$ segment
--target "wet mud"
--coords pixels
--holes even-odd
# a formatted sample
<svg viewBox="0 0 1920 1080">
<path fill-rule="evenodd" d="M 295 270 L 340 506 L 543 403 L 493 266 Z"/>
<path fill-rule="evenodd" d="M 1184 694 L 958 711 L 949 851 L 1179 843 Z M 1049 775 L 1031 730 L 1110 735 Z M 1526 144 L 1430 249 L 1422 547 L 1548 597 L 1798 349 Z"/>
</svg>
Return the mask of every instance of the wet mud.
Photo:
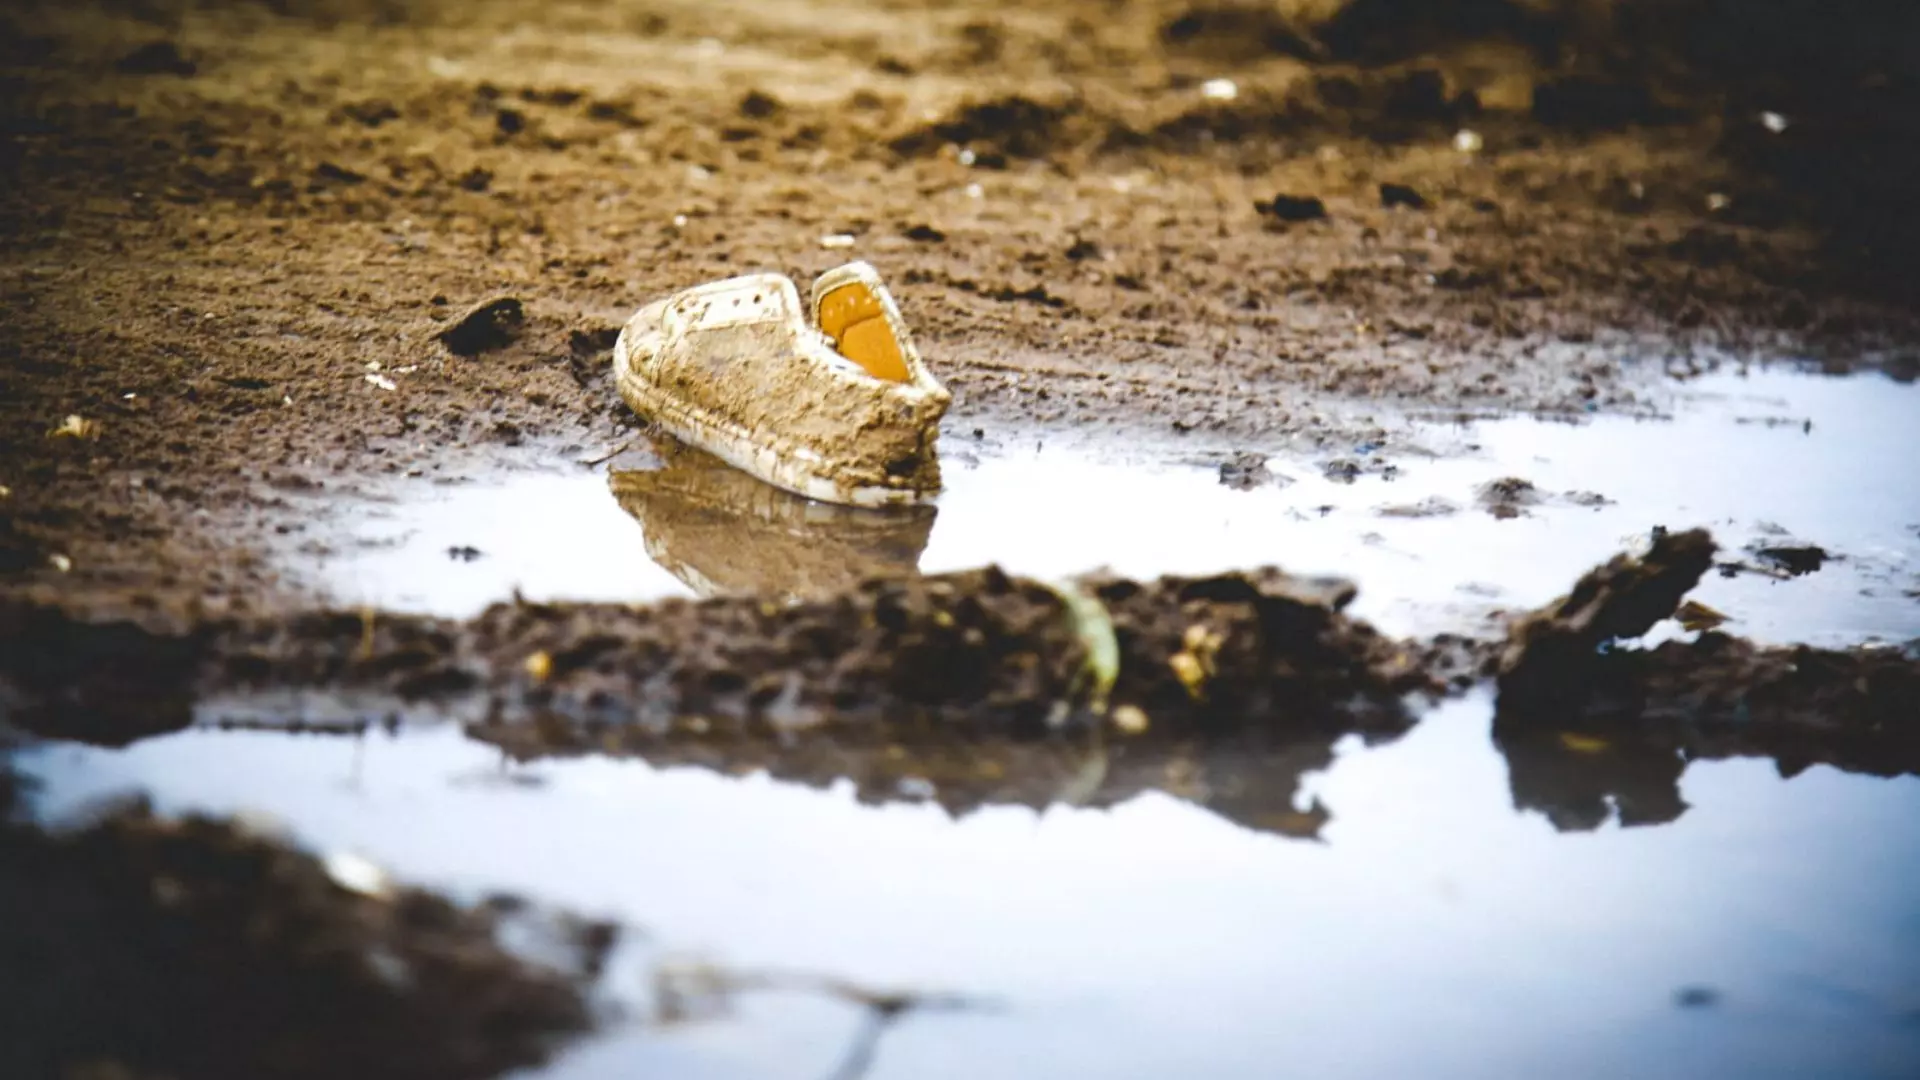
<svg viewBox="0 0 1920 1080">
<path fill-rule="evenodd" d="M 1779 3 L 1758 14 L 1703 0 L 1075 2 L 1019 11 L 969 1 L 878 6 L 624 1 L 587 7 L 340 0 L 23 4 L 0 16 L 0 720 L 44 739 L 122 747 L 207 724 L 359 732 L 446 719 L 515 762 L 610 757 L 854 788 L 862 803 L 1112 807 L 1161 791 L 1263 834 L 1318 839 L 1334 813 L 1310 783 L 1347 743 L 1404 744 L 1438 703 L 1482 693 L 1513 803 L 1568 831 L 1675 822 L 1689 765 L 1729 757 L 1874 776 L 1920 776 L 1920 659 L 1915 643 L 1821 648 L 1755 642 L 1691 593 L 1714 575 L 1800 587 L 1865 567 L 1835 589 L 1914 595 L 1905 548 L 1817 521 L 1668 532 L 1470 633 L 1386 634 L 1352 613 L 1356 584 L 1265 569 L 1044 579 L 992 568 L 919 575 L 934 511 L 865 516 L 785 498 L 694 454 L 623 467 L 650 435 L 608 377 L 615 334 L 639 304 L 702 281 L 765 269 L 804 281 L 853 257 L 878 266 L 951 402 L 942 452 L 963 468 L 994 447 L 1061 440 L 1207 466 L 1234 495 L 1390 479 L 1423 449 L 1400 421 L 1657 415 L 1672 378 L 1773 363 L 1911 382 L 1919 371 L 1920 18 L 1910 5 Z M 136 805 L 60 830 L 15 814 L 0 841 L 0 1072 L 26 1076 L 487 1076 L 538 1064 L 597 1025 L 590 987 L 617 935 L 611 925 L 551 915 L 566 964 L 533 963 L 500 945 L 533 905 L 344 882 L 323 858 L 233 820 L 160 816 Z M 340 541 L 315 507 L 358 513 L 408 484 L 442 486 L 563 462 L 613 464 L 605 495 L 643 528 L 647 555 L 700 599 L 634 605 L 507 597 L 469 618 L 339 602 L 303 570 Z M 1525 472 L 1428 498 L 1382 499 L 1375 518 L 1516 526 L 1611 498 Z M 916 999 L 857 994 L 873 1025 L 843 1071 L 868 1069 L 878 1035 Z M 1887 461 L 1858 460 L 1829 483 L 1886 485 L 1894 516 L 1910 486 Z M 1877 608 L 1871 642 L 1911 624 Z M 462 537 L 448 559 L 489 557 Z"/>
<path fill-rule="evenodd" d="M 333 1077 L 355 1075 L 431 1078 L 484 1077 L 542 1063 L 599 1022 L 590 990 L 619 929 L 539 909 L 524 899 L 502 895 L 471 906 L 387 881 L 348 862 L 335 867 L 258 827 L 208 818 L 162 819 L 140 805 L 99 811 L 93 820 L 50 833 L 17 821 L 0 828 L 0 976 L 0 1070 L 17 1077 Z M 535 959 L 503 948 L 504 928 L 515 922 L 539 927 L 551 946 Z"/>
<path fill-rule="evenodd" d="M 466 621 L 349 610 L 257 619 L 81 623 L 54 607 L 0 607 L 0 683 L 17 725 L 49 736 L 115 742 L 189 725 L 195 702 L 239 691 L 310 688 L 377 696 L 403 707 L 463 705 L 479 711 L 489 737 L 521 754 L 553 750 L 608 752 L 688 733 L 700 741 L 862 738 L 879 747 L 916 733 L 934 738 L 1041 740 L 1070 731 L 1184 737 L 1242 732 L 1395 735 L 1414 723 L 1413 706 L 1495 679 L 1500 730 L 1657 730 L 1677 744 L 1776 758 L 1791 772 L 1816 761 L 1883 774 L 1920 771 L 1920 660 L 1909 648 L 1764 648 L 1712 631 L 1642 650 L 1630 644 L 1675 613 L 1714 559 L 1710 534 L 1657 532 L 1642 555 L 1623 555 L 1581 577 L 1566 597 L 1513 622 L 1505 642 L 1450 636 L 1398 641 L 1343 613 L 1357 589 L 1340 579 L 1300 579 L 1276 570 L 1141 582 L 1099 577 L 1053 585 L 992 570 L 872 581 L 829 599 L 786 603 L 734 597 L 646 605 L 506 603 Z"/>
<path fill-rule="evenodd" d="M 1103 610 L 1118 657 L 1105 699 L 1145 710 L 1148 722 L 1185 730 L 1270 712 L 1306 718 L 1330 709 L 1402 724 L 1404 695 L 1438 692 L 1471 669 L 1464 652 L 1439 643 L 1432 663 L 1339 612 L 1355 591 L 1346 582 L 1295 579 L 1279 571 L 1148 582 L 1090 579 L 1076 587 L 1052 585 L 988 570 L 907 580 L 878 579 L 830 599 L 785 605 L 762 599 L 727 598 L 649 605 L 507 603 L 464 621 L 345 611 L 260 619 L 192 621 L 170 628 L 72 622 L 57 608 L 13 607 L 0 617 L 10 704 L 26 726 L 51 734 L 136 737 L 145 732 L 104 729 L 114 698 L 132 699 L 134 716 L 153 717 L 207 695 L 248 688 L 337 688 L 423 703 L 484 693 L 492 710 L 650 728 L 689 723 L 728 723 L 801 732 L 848 717 L 864 722 L 904 712 L 965 719 L 984 728 L 1037 734 L 1096 708 L 1086 673 L 1101 643 L 1076 615 L 1062 588 L 1090 597 Z M 119 671 L 113 684 L 89 677 L 107 656 Z"/>
<path fill-rule="evenodd" d="M 0 569 L 6 584 L 104 605 L 162 592 L 247 607 L 300 601 L 257 553 L 302 526 L 290 495 L 318 490 L 353 496 L 383 477 L 454 477 L 492 462 L 598 453 L 634 422 L 604 380 L 613 331 L 645 300 L 715 277 L 762 268 L 807 278 L 850 254 L 820 248 L 821 236 L 849 234 L 894 287 L 929 363 L 955 393 L 954 426 L 1077 427 L 1128 438 L 1249 444 L 1328 440 L 1354 427 L 1323 402 L 1359 398 L 1445 412 L 1633 410 L 1645 402 L 1655 354 L 1693 370 L 1738 353 L 1913 372 L 1910 233 L 1912 14 L 1900 5 L 1858 5 L 1859 30 L 1827 25 L 1817 5 L 1786 5 L 1767 19 L 1734 18 L 1714 4 L 1475 3 L 1439 16 L 1415 4 L 1069 4 L 1021 14 L 936 4 L 830 17 L 671 3 L 605 5 L 554 21 L 518 4 L 17 5 L 6 14 L 1 206 L 8 312 L 0 391 Z M 1319 202 L 1325 217 L 1285 222 L 1270 213 L 1277 194 Z M 1817 64 L 1792 51 L 1802 40 L 1822 41 Z M 86 433 L 49 437 L 71 414 Z"/>
</svg>

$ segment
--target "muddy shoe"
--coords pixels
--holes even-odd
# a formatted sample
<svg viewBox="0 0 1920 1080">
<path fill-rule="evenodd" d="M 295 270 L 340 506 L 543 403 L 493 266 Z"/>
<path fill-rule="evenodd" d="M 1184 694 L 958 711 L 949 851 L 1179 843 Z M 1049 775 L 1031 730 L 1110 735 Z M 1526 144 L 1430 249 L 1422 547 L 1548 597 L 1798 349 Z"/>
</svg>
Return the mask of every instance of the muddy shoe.
<svg viewBox="0 0 1920 1080">
<path fill-rule="evenodd" d="M 856 261 L 819 276 L 810 293 L 815 325 L 810 325 L 792 281 L 779 274 L 756 274 L 701 285 L 644 307 L 627 323 L 614 347 L 614 373 L 621 395 L 634 410 L 676 437 L 766 482 L 814 499 L 865 507 L 921 501 L 941 488 L 934 440 L 951 397 L 922 364 L 894 303 L 872 267 Z"/>
</svg>

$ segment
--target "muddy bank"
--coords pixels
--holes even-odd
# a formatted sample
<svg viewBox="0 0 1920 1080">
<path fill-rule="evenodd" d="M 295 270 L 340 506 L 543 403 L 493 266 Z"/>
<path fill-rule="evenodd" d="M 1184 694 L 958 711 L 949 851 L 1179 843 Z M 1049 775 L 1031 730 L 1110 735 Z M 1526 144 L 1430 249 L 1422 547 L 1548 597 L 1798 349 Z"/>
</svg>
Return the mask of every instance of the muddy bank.
<svg viewBox="0 0 1920 1080">
<path fill-rule="evenodd" d="M 1315 716 L 1373 717 L 1387 730 L 1407 723 L 1401 697 L 1442 691 L 1473 668 L 1466 643 L 1446 639 L 1415 650 L 1341 614 L 1354 589 L 1344 582 L 1295 578 L 1278 571 L 1149 582 L 1102 579 L 1057 587 L 988 570 L 907 580 L 876 580 L 827 600 L 784 605 L 756 599 L 672 600 L 650 605 L 502 603 L 467 622 L 366 611 L 223 620 L 182 613 L 95 624 L 75 621 L 56 607 L 9 604 L 0 616 L 6 682 L 16 714 L 41 731 L 91 738 L 132 737 L 185 721 L 191 702 L 223 691 L 298 687 L 381 694 L 416 704 L 485 697 L 490 712 L 655 730 L 690 722 L 801 732 L 823 725 L 905 714 L 959 719 L 984 729 L 1034 734 L 1126 705 L 1145 714 L 1141 723 L 1190 732 L 1266 714 L 1310 724 Z M 111 718 L 125 714 L 137 725 L 116 733 Z"/>
<path fill-rule="evenodd" d="M 239 823 L 199 818 L 165 821 L 136 806 L 116 809 L 86 825 L 53 833 L 12 821 L 0 828 L 0 1001 L 0 1072 L 16 1077 L 335 1077 L 478 1078 L 544 1062 L 565 1042 L 592 1029 L 597 1019 L 589 992 L 617 930 L 545 911 L 506 895 L 469 908 L 432 893 L 388 884 L 372 866 L 314 857 Z M 517 924 L 550 944 L 537 960 L 516 955 L 501 944 Z"/>
<path fill-rule="evenodd" d="M 1567 596 L 1514 623 L 1506 643 L 1451 637 L 1399 642 L 1342 613 L 1356 592 L 1350 584 L 1271 571 L 1139 582 L 1095 577 L 1062 587 L 988 571 L 871 582 L 831 599 L 789 604 L 726 598 L 650 606 L 505 603 L 468 622 L 365 612 L 317 612 L 281 618 L 82 623 L 56 607 L 0 607 L 0 686 L 14 723 L 51 736 L 117 742 L 188 725 L 197 703 L 237 694 L 306 689 L 391 703 L 367 708 L 359 724 L 413 709 L 454 710 L 515 753 L 636 751 L 693 744 L 702 753 L 763 761 L 761 742 L 828 746 L 827 757 L 922 742 L 935 750 L 970 741 L 1028 743 L 1061 734 L 1178 740 L 1241 733 L 1392 736 L 1414 723 L 1410 703 L 1457 693 L 1493 676 L 1498 688 L 1498 732 L 1650 733 L 1698 756 L 1765 755 L 1794 770 L 1817 760 L 1882 774 L 1920 771 L 1920 658 L 1910 649 L 1765 649 L 1714 631 L 1642 651 L 1629 643 L 1672 614 L 1712 561 L 1712 538 L 1698 531 L 1655 534 L 1643 555 L 1623 555 L 1584 576 Z"/>
</svg>

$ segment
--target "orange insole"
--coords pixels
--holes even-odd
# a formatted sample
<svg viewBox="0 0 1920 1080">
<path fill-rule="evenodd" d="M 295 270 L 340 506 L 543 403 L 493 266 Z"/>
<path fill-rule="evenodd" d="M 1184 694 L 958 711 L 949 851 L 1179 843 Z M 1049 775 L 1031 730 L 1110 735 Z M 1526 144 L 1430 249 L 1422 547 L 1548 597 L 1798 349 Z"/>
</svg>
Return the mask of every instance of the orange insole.
<svg viewBox="0 0 1920 1080">
<path fill-rule="evenodd" d="M 898 342 L 886 319 L 879 298 L 865 285 L 855 282 L 834 289 L 821 298 L 818 310 L 819 329 L 834 341 L 837 351 L 860 365 L 876 378 L 895 382 L 908 382 L 909 373 Z"/>
</svg>

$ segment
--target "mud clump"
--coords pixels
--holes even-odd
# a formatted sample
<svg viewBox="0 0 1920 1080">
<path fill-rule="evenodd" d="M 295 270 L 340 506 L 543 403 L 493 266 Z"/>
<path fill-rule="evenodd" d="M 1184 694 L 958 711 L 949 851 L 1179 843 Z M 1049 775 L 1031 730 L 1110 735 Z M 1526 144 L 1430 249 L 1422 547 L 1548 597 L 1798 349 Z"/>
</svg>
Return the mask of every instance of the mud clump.
<svg viewBox="0 0 1920 1080">
<path fill-rule="evenodd" d="M 169 75 L 187 78 L 197 73 L 198 66 L 183 54 L 177 45 L 169 41 L 155 41 L 141 46 L 124 55 L 114 66 L 122 73 L 140 75 Z"/>
<path fill-rule="evenodd" d="M 268 687 L 322 687 L 421 703 L 484 699 L 494 714 L 509 718 L 549 718 L 582 739 L 624 728 L 643 735 L 685 722 L 764 732 L 793 732 L 916 715 L 1024 737 L 1099 720 L 1085 686 L 1095 640 L 1055 587 L 989 569 L 927 578 L 876 580 L 827 598 L 784 606 L 754 597 L 647 606 L 503 603 L 466 622 L 369 612 L 309 612 L 287 616 L 199 621 L 176 633 L 77 621 L 50 607 L 13 611 L 0 629 L 41 636 L 68 651 L 140 676 L 140 699 L 190 700 L 216 691 Z M 1089 579 L 1078 585 L 1103 606 L 1118 656 L 1108 699 L 1143 711 L 1155 729 L 1171 733 L 1256 726 L 1399 730 L 1411 723 L 1401 699 L 1410 693 L 1442 693 L 1450 677 L 1418 647 L 1393 641 L 1341 613 L 1354 594 L 1351 584 L 1264 571 L 1199 578 Z M 152 733 L 154 718 L 127 732 L 110 727 L 118 713 L 97 708 L 103 695 L 82 693 L 87 665 L 71 664 L 40 675 L 10 663 L 0 668 L 4 700 L 47 734 L 103 741 Z M 185 706 L 166 716 L 172 727 L 186 723 Z M 17 639 L 0 638 L 9 657 Z"/>
<path fill-rule="evenodd" d="M 1477 502 L 1496 519 L 1511 519 L 1525 515 L 1527 508 L 1541 504 L 1543 498 L 1536 486 L 1531 482 L 1521 478 L 1507 477 L 1488 482 L 1477 491 Z"/>
<path fill-rule="evenodd" d="M 1887 776 L 1920 772 L 1920 642 L 1901 649 L 1766 648 L 1716 632 L 1705 632 L 1695 642 L 1668 642 L 1648 651 L 1618 650 L 1599 658 L 1580 676 L 1579 697 L 1558 709 L 1516 713 L 1503 696 L 1494 726 L 1494 741 L 1507 759 L 1515 807 L 1541 811 L 1561 830 L 1585 831 L 1616 818 L 1622 826 L 1658 824 L 1677 819 L 1688 807 L 1677 786 L 1689 762 L 1739 757 L 1770 758 L 1784 777 L 1821 763 L 1851 772 Z"/>
<path fill-rule="evenodd" d="M 1253 452 L 1240 452 L 1220 464 L 1218 469 L 1219 483 L 1229 488 L 1243 491 L 1278 484 L 1285 486 L 1286 481 L 1270 470 L 1266 455 Z"/>
<path fill-rule="evenodd" d="M 0 998 L 0 1073 L 11 1077 L 144 1076 L 331 1078 L 356 1075 L 435 1080 L 490 1076 L 543 1063 L 565 1041 L 594 1027 L 588 990 L 618 932 L 612 926 L 538 914 L 518 899 L 503 897 L 465 908 L 428 892 L 335 879 L 321 860 L 222 821 L 200 818 L 170 821 L 133 806 L 73 832 L 49 833 L 23 824 L 0 826 Z M 509 922 L 545 919 L 566 948 L 566 963 L 531 963 L 506 952 L 495 940 Z"/>
<path fill-rule="evenodd" d="M 638 738 L 685 717 L 746 730 L 807 730 L 911 713 L 1017 735 L 1040 735 L 1084 701 L 1075 692 L 1091 648 L 1053 588 L 988 570 L 923 579 L 876 581 L 833 600 L 772 609 L 758 601 L 719 600 L 697 606 L 669 603 L 645 611 L 608 607 L 496 606 L 476 621 L 473 645 L 500 701 L 518 697 L 522 712 L 585 719 L 604 735 L 608 724 L 634 725 Z M 1105 607 L 1120 654 L 1110 701 L 1143 709 L 1154 725 L 1169 732 L 1229 726 L 1306 723 L 1331 713 L 1343 727 L 1365 712 L 1391 730 L 1407 724 L 1398 698 L 1413 691 L 1440 689 L 1401 648 L 1341 614 L 1352 588 L 1266 572 L 1195 579 L 1089 580 L 1081 585 Z M 538 655 L 541 677 L 520 688 L 498 677 Z M 1195 667 L 1181 668 L 1181 655 L 1195 656 Z"/>
<path fill-rule="evenodd" d="M 1165 577 L 1153 582 L 1089 581 L 1094 594 L 1112 614 L 1123 657 L 1112 700 L 1141 707 L 1155 722 L 1217 731 L 1223 724 L 1313 729 L 1331 726 L 1388 732 L 1403 731 L 1413 723 L 1401 699 L 1414 694 L 1440 694 L 1447 686 L 1439 665 L 1428 663 L 1419 648 L 1384 637 L 1368 625 L 1343 614 L 1358 590 L 1342 579 L 1296 577 L 1275 569 L 1198 578 Z"/>
<path fill-rule="evenodd" d="M 1534 118 L 1549 126 L 1577 130 L 1617 129 L 1635 125 L 1650 125 L 1674 122 L 1683 114 L 1658 102 L 1649 87 L 1642 83 L 1569 76 L 1545 82 L 1535 87 L 1531 107 Z"/>
<path fill-rule="evenodd" d="M 1327 219 L 1328 214 L 1324 202 L 1318 197 L 1283 194 L 1277 194 L 1269 200 L 1255 201 L 1254 206 L 1255 211 L 1282 223 L 1300 223 Z"/>
<path fill-rule="evenodd" d="M 979 153 L 997 154 L 1009 158 L 1039 159 L 1050 155 L 1066 135 L 1068 119 L 1078 111 L 1071 106 L 1047 104 L 1022 96 L 1011 96 L 990 101 L 965 105 L 948 117 L 895 138 L 890 145 L 893 152 L 905 156 L 924 156 L 952 143 Z"/>
<path fill-rule="evenodd" d="M 1379 188 L 1380 202 L 1383 208 L 1403 207 L 1414 210 L 1425 210 L 1429 205 L 1426 199 L 1415 189 L 1408 185 L 1393 183 L 1382 183 Z"/>
<path fill-rule="evenodd" d="M 457 356 L 470 357 L 510 345 L 518 338 L 527 320 L 523 302 L 513 297 L 502 297 L 484 301 L 470 310 L 451 326 L 433 336 Z"/>
<path fill-rule="evenodd" d="M 740 114 L 751 119 L 762 120 L 774 117 L 782 111 L 783 106 L 779 99 L 765 92 L 756 89 L 750 91 L 741 98 L 738 107 Z"/>
<path fill-rule="evenodd" d="M 1705 530 L 1656 534 L 1651 550 L 1638 558 L 1621 556 L 1583 576 L 1570 594 L 1516 623 L 1494 664 L 1499 691 L 1493 734 L 1509 765 L 1515 807 L 1540 810 L 1561 830 L 1591 830 L 1614 816 L 1624 826 L 1672 821 L 1687 809 L 1677 784 L 1689 761 L 1733 757 L 1770 757 L 1785 776 L 1819 763 L 1880 776 L 1920 773 L 1920 640 L 1901 648 L 1767 648 L 1714 630 L 1724 617 L 1682 598 L 1711 565 L 1715 547 Z M 1640 636 L 1669 615 L 1700 631 L 1695 641 L 1668 641 L 1649 651 L 1608 645 Z"/>
<path fill-rule="evenodd" d="M 1094 800 L 1129 790 L 1104 770 L 1209 757 L 1219 739 L 1291 762 L 1347 732 L 1389 739 L 1413 725 L 1412 700 L 1459 693 L 1492 674 L 1500 690 L 1493 732 L 1513 763 L 1516 801 L 1535 806 L 1564 771 L 1616 796 L 1639 784 L 1635 805 L 1569 796 L 1550 813 L 1564 828 L 1592 819 L 1596 804 L 1651 822 L 1681 805 L 1655 783 L 1680 757 L 1767 756 L 1789 771 L 1817 762 L 1878 774 L 1920 772 L 1920 642 L 1903 649 L 1771 649 L 1711 631 L 1649 650 L 1613 647 L 1672 615 L 1714 557 L 1712 539 L 1701 531 L 1658 535 L 1645 556 L 1621 556 L 1583 576 L 1567 596 L 1516 622 L 1504 643 L 1443 636 L 1425 641 L 1396 641 L 1347 616 L 1353 585 L 1270 570 L 1146 581 L 1094 576 L 1062 589 L 990 569 L 924 578 L 884 579 L 795 604 L 748 596 L 650 606 L 504 603 L 467 622 L 368 612 L 79 622 L 55 605 L 0 613 L 0 709 L 46 735 L 114 743 L 187 725 L 193 703 L 215 695 L 308 688 L 371 708 L 357 726 L 419 708 L 478 717 L 468 731 L 518 756 L 614 752 L 730 770 L 749 760 L 805 778 L 853 775 L 873 799 L 919 777 L 955 809 L 1070 789 Z M 1086 682 L 1103 650 L 1111 654 L 1103 712 Z M 1279 831 L 1305 826 L 1263 801 L 1245 809 Z M 59 652 L 88 660 L 42 666 Z"/>
<path fill-rule="evenodd" d="M 107 745 L 120 745 L 148 735 L 180 729 L 190 723 L 193 681 L 204 643 L 204 630 L 178 620 L 117 618 L 77 619 L 55 607 L 0 600 L 0 719 L 22 729 Z"/>
<path fill-rule="evenodd" d="M 1816 545 L 1772 545 L 1753 548 L 1753 553 L 1762 563 L 1788 577 L 1799 577 L 1817 572 L 1835 557 L 1823 548 Z"/>
<path fill-rule="evenodd" d="M 1693 642 L 1670 641 L 1648 650 L 1609 647 L 1643 635 L 1658 622 L 1681 613 L 1683 597 L 1711 566 L 1716 547 L 1704 529 L 1678 533 L 1658 532 L 1642 557 L 1620 556 L 1583 576 L 1568 595 L 1515 623 L 1494 665 L 1499 692 L 1495 732 L 1501 742 L 1551 745 L 1540 733 L 1554 733 L 1569 753 L 1594 753 L 1623 744 L 1635 752 L 1702 757 L 1767 756 L 1790 773 L 1817 762 L 1886 776 L 1920 768 L 1920 641 L 1901 648 L 1767 648 L 1710 629 L 1719 614 L 1696 604 L 1688 620 L 1705 628 Z"/>
<path fill-rule="evenodd" d="M 1818 762 L 1878 776 L 1920 773 L 1920 641 L 1900 648 L 1817 649 L 1809 647 L 1766 648 L 1722 633 L 1707 632 L 1693 642 L 1667 642 L 1652 650 L 1613 657 L 1591 689 L 1587 714 L 1599 723 L 1636 717 L 1640 725 L 1667 724 L 1683 732 L 1688 757 L 1764 756 L 1774 759 L 1787 776 Z"/>
<path fill-rule="evenodd" d="M 1322 476 L 1335 483 L 1351 485 L 1363 476 L 1374 475 L 1391 481 L 1400 473 L 1397 464 L 1369 455 L 1365 460 L 1347 457 L 1331 459 L 1322 465 Z"/>
<path fill-rule="evenodd" d="M 1621 555 L 1581 577 L 1567 595 L 1515 623 L 1496 667 L 1502 712 L 1529 713 L 1577 703 L 1585 696 L 1603 646 L 1617 640 L 1639 637 L 1672 613 L 1710 567 L 1717 547 L 1705 529 L 1676 533 L 1657 531 L 1648 552 L 1640 557 Z"/>
<path fill-rule="evenodd" d="M 1309 60 L 1324 52 L 1324 48 L 1306 36 L 1273 4 L 1201 4 L 1187 8 L 1161 26 L 1160 39 L 1170 52 L 1230 63 L 1243 63 L 1274 54 Z"/>
</svg>

